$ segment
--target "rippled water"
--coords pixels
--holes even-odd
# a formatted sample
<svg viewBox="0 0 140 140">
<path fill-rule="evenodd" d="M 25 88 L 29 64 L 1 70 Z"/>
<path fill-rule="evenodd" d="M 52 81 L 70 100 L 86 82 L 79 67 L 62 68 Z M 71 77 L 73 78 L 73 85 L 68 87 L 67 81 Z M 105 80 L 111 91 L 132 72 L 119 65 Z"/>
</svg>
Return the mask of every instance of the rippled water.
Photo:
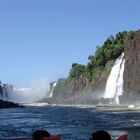
<svg viewBox="0 0 140 140">
<path fill-rule="evenodd" d="M 82 108 L 58 106 L 30 107 L 32 106 L 24 108 L 6 109 L 1 109 L 0 112 L 0 139 L 9 138 L 25 137 L 29 137 L 30 138 L 32 133 L 36 130 L 39 129 L 43 129 L 47 130 L 52 134 L 60 134 L 62 139 L 63 140 L 88 140 L 92 132 L 103 129 L 103 130 L 107 130 L 111 135 L 113 140 L 117 137 L 122 134 L 126 134 L 126 132 L 129 136 L 129 140 L 140 140 L 140 114 L 139 110 L 135 111 L 129 110 L 123 110 L 105 109 L 105 110 L 97 108 Z"/>
</svg>

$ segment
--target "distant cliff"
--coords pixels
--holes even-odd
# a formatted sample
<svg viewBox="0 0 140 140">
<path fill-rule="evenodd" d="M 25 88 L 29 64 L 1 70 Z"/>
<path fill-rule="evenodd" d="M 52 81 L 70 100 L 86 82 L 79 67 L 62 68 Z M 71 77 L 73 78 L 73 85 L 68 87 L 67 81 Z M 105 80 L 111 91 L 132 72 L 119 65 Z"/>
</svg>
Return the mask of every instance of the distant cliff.
<svg viewBox="0 0 140 140">
<path fill-rule="evenodd" d="M 8 94 L 9 92 L 13 90 L 13 86 L 8 84 L 3 84 L 0 80 L 0 98 L 7 99 L 9 95 Z"/>
</svg>

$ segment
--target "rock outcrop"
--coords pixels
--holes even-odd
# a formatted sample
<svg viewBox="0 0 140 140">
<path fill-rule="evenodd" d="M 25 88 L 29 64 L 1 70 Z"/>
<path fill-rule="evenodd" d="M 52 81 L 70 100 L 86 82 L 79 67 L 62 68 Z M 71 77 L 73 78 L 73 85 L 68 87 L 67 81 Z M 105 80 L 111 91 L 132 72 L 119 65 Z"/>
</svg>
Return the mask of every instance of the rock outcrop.
<svg viewBox="0 0 140 140">
<path fill-rule="evenodd" d="M 0 99 L 0 109 L 5 108 L 11 108 L 20 107 L 24 107 L 19 105 L 19 104 L 7 101 L 4 101 Z"/>
<path fill-rule="evenodd" d="M 131 33 L 129 37 L 125 40 L 124 47 L 124 55 L 126 62 L 125 61 L 124 76 L 124 92 L 122 104 L 124 102 L 132 103 L 136 103 L 140 102 L 140 30 Z"/>
</svg>

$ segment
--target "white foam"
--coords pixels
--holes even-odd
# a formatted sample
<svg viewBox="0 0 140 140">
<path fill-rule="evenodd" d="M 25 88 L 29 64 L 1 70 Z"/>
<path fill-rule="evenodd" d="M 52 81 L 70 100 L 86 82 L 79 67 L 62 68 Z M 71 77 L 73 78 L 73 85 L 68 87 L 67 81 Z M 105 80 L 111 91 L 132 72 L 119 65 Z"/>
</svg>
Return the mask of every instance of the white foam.
<svg viewBox="0 0 140 140">
<path fill-rule="evenodd" d="M 40 106 L 38 107 L 43 106 L 48 106 L 50 104 L 46 103 L 31 103 L 27 104 L 23 104 L 23 105 L 28 106 Z"/>
<path fill-rule="evenodd" d="M 130 105 L 129 104 L 128 109 L 134 109 L 136 107 L 134 105 Z"/>
</svg>

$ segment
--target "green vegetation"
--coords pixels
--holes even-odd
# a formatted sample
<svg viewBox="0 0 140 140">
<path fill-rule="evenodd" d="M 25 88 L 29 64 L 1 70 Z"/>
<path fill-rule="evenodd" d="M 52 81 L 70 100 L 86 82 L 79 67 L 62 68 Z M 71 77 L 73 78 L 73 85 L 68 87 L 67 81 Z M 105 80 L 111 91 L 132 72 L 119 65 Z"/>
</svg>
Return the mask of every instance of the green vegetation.
<svg viewBox="0 0 140 140">
<path fill-rule="evenodd" d="M 117 36 L 112 36 L 112 35 L 108 38 L 107 39 L 101 47 L 96 47 L 96 50 L 95 55 L 91 55 L 88 57 L 88 61 L 89 61 L 86 65 L 82 65 L 77 63 L 73 63 L 72 66 L 71 71 L 70 69 L 69 75 L 62 83 L 57 85 L 60 85 L 58 86 L 63 88 L 65 87 L 72 82 L 75 81 L 75 82 L 81 79 L 87 84 L 91 82 L 96 80 L 96 78 L 103 77 L 107 77 L 115 60 L 121 55 L 124 50 L 124 45 L 125 39 L 131 39 L 132 37 L 133 32 L 129 32 L 123 31 L 125 32 L 120 32 L 115 35 Z"/>
<path fill-rule="evenodd" d="M 82 75 L 83 74 L 85 70 L 85 66 L 77 63 L 73 63 L 72 65 L 72 69 L 70 70 L 69 77 L 74 78 L 79 78 L 81 74 Z"/>
</svg>

